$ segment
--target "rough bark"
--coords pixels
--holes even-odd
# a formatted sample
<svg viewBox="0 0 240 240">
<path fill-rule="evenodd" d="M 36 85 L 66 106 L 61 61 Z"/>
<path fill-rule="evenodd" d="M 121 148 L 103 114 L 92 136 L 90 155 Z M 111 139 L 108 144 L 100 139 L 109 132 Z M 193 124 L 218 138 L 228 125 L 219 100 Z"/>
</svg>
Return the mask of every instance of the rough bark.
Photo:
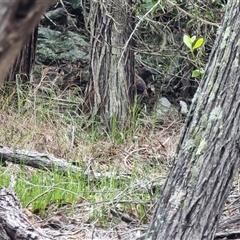
<svg viewBox="0 0 240 240">
<path fill-rule="evenodd" d="M 128 41 L 133 28 L 133 11 L 131 7 L 131 0 L 107 0 L 105 1 L 102 0 L 98 1 L 91 1 L 91 44 L 92 48 L 91 53 L 90 76 L 90 82 L 88 87 L 87 100 L 88 106 L 91 110 L 92 116 L 99 115 L 104 124 L 109 131 L 111 129 L 112 121 L 115 120 L 120 130 L 121 130 L 127 127 L 129 120 L 129 107 L 133 100 L 133 92 L 131 88 L 134 80 L 134 56 L 133 51 L 129 48 L 132 44 L 132 40 Z"/>
<path fill-rule="evenodd" d="M 26 215 L 22 213 L 18 198 L 12 190 L 3 188 L 0 191 L 0 239 L 9 240 L 13 239 L 24 240 L 47 240 L 54 239 L 48 237 L 41 229 L 32 225 L 28 220 Z"/>
<path fill-rule="evenodd" d="M 206 71 L 205 76 L 201 83 L 194 100 L 173 162 L 173 166 L 170 172 L 162 193 L 152 221 L 144 239 L 161 239 L 168 240 L 179 239 L 183 240 L 202 239 L 213 239 L 222 209 L 229 192 L 236 171 L 237 171 L 240 159 L 240 145 L 239 141 L 240 127 L 240 70 L 239 66 L 240 52 L 240 1 L 229 1 L 222 28 L 220 29 L 219 34 L 212 51 Z"/>
<path fill-rule="evenodd" d="M 49 6 L 55 2 L 55 0 L 41 1 L 43 0 L 14 0 L 12 1 L 2 1 L 0 4 L 0 20 L 1 24 L 0 31 L 0 83 L 2 83 L 7 75 L 8 71 L 13 64 L 16 57 L 23 45 L 39 21 L 42 14 L 46 11 Z"/>
<path fill-rule="evenodd" d="M 10 81 L 15 80 L 16 74 L 18 74 L 19 75 L 21 80 L 24 81 L 29 81 L 30 79 L 30 75 L 35 58 L 36 48 L 38 30 L 38 26 L 32 32 L 26 44 L 25 44 L 20 52 L 17 57 L 14 64 L 11 67 L 6 78 L 6 80 Z"/>
</svg>

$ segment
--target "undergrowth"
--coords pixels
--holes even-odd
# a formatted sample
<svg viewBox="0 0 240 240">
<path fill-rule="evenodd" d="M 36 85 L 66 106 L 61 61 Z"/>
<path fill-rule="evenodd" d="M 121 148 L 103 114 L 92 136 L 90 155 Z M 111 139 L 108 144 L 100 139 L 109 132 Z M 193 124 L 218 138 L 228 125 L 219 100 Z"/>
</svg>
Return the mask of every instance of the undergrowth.
<svg viewBox="0 0 240 240">
<path fill-rule="evenodd" d="M 19 165 L 10 162 L 0 167 L 0 187 L 9 187 L 11 175 L 17 175 L 17 181 L 14 189 L 21 202 L 23 208 L 28 208 L 31 212 L 43 217 L 62 211 L 69 215 L 79 215 L 84 216 L 84 221 L 97 223 L 100 227 L 115 226 L 122 218 L 122 213 L 127 213 L 130 220 L 143 223 L 148 222 L 155 202 L 160 193 L 168 168 L 178 140 L 178 136 L 181 126 L 181 119 L 171 115 L 168 122 L 159 124 L 154 115 L 138 115 L 133 112 L 134 120 L 132 129 L 122 137 L 117 133 L 116 129 L 112 129 L 112 135 L 107 135 L 102 129 L 100 125 L 96 122 L 89 125 L 89 121 L 86 116 L 79 115 L 78 108 L 81 97 L 75 89 L 60 89 L 50 82 L 44 82 L 40 86 L 17 84 L 8 88 L 3 88 L 0 98 L 0 121 L 1 125 L 0 134 L 0 142 L 2 146 L 30 151 L 38 151 L 42 153 L 51 154 L 58 158 L 62 158 L 79 166 L 84 170 L 78 176 L 70 171 L 68 175 L 63 175 L 56 170 L 52 171 L 45 169 L 34 169 L 23 163 Z M 85 170 L 90 167 L 91 171 L 102 173 L 101 178 L 95 178 L 90 174 L 86 174 Z M 107 173 L 111 173 L 110 178 Z"/>
</svg>

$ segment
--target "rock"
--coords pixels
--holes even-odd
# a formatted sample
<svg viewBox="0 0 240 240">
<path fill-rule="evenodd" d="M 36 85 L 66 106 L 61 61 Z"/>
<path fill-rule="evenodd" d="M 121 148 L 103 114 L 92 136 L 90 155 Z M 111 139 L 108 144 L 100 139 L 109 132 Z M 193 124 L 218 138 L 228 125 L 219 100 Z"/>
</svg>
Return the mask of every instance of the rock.
<svg viewBox="0 0 240 240">
<path fill-rule="evenodd" d="M 179 101 L 180 106 L 180 110 L 181 114 L 186 115 L 187 115 L 188 111 L 188 107 L 186 103 L 187 102 L 181 101 Z"/>
<path fill-rule="evenodd" d="M 166 97 L 163 97 L 159 99 L 156 103 L 155 109 L 156 113 L 157 116 L 160 117 L 164 117 L 168 114 L 173 110 L 173 106 L 172 105 Z"/>
<path fill-rule="evenodd" d="M 88 42 L 84 40 L 82 36 L 73 32 L 69 31 L 62 33 L 61 32 L 41 27 L 39 27 L 38 34 L 37 54 L 36 55 L 38 61 L 46 65 L 51 64 L 55 65 L 61 63 L 76 63 L 85 61 L 89 61 L 90 57 L 89 52 L 90 54 L 90 46 Z"/>
</svg>

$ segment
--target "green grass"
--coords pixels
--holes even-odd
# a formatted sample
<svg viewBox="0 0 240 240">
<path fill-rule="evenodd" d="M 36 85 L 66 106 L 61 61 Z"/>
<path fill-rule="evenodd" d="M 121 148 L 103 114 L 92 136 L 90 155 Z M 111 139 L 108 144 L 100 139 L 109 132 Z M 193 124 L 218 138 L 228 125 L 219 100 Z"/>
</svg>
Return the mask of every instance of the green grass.
<svg viewBox="0 0 240 240">
<path fill-rule="evenodd" d="M 83 174 L 81 175 L 71 174 L 67 176 L 61 175 L 55 172 L 48 172 L 41 170 L 33 170 L 33 168 L 29 174 L 27 174 L 29 167 L 22 165 L 18 172 L 18 179 L 14 189 L 21 202 L 23 208 L 29 208 L 32 212 L 37 213 L 42 217 L 45 217 L 60 209 L 65 205 L 73 205 L 80 201 L 85 203 L 92 204 L 92 213 L 89 217 L 90 221 L 98 221 L 101 226 L 105 226 L 108 222 L 108 218 L 106 214 L 107 209 L 116 205 L 122 209 L 122 211 L 127 212 L 132 211 L 135 207 L 135 213 L 139 219 L 143 218 L 145 213 L 145 206 L 149 205 L 150 202 L 156 200 L 159 193 L 155 193 L 153 197 L 146 191 L 142 191 L 142 189 L 137 187 L 136 182 L 136 175 L 132 175 L 131 179 L 125 180 L 119 180 L 117 175 L 110 178 L 104 177 L 99 180 L 93 179 Z M 10 175 L 14 173 L 5 167 L 1 167 L 0 186 L 3 187 L 8 187 L 10 180 Z M 101 211 L 99 211 L 99 204 L 100 206 Z M 130 202 L 134 199 L 134 203 Z"/>
</svg>

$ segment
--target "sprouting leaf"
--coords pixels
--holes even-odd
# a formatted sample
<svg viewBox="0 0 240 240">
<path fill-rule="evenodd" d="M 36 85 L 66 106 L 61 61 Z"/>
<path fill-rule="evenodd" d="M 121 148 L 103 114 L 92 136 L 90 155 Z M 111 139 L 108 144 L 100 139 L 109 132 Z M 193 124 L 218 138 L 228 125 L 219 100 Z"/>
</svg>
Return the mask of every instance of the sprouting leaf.
<svg viewBox="0 0 240 240">
<path fill-rule="evenodd" d="M 191 43 L 192 43 L 196 40 L 196 36 L 192 36 L 191 39 Z"/>
<path fill-rule="evenodd" d="M 197 49 L 201 47 L 204 41 L 204 39 L 203 38 L 199 38 L 199 40 L 198 38 L 194 44 L 193 44 L 192 48 L 193 50 Z"/>
<path fill-rule="evenodd" d="M 198 69 L 194 70 L 192 72 L 192 77 L 195 78 L 200 76 L 201 75 L 201 71 Z"/>
<path fill-rule="evenodd" d="M 183 39 L 183 41 L 187 47 L 191 50 L 192 50 L 192 42 L 190 37 L 188 36 L 190 35 L 184 34 Z"/>
</svg>

